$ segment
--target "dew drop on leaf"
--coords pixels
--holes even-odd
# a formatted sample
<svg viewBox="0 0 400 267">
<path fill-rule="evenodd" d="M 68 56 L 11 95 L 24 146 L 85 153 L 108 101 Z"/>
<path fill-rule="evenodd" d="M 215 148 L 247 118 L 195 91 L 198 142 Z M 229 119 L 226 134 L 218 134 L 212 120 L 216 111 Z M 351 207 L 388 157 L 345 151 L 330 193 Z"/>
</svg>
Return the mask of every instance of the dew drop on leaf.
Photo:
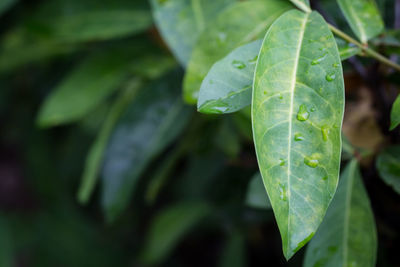
<svg viewBox="0 0 400 267">
<path fill-rule="evenodd" d="M 248 62 L 251 64 L 255 64 L 256 63 L 258 59 L 258 55 L 257 54 L 254 58 L 249 60 Z"/>
<path fill-rule="evenodd" d="M 287 201 L 287 191 L 285 185 L 284 185 L 280 183 L 279 185 L 280 195 L 280 199 L 284 201 Z"/>
<path fill-rule="evenodd" d="M 247 66 L 241 61 L 237 60 L 233 60 L 232 63 L 233 66 L 238 69 L 243 69 Z"/>
<path fill-rule="evenodd" d="M 306 105 L 302 104 L 301 106 L 300 104 L 299 110 L 297 114 L 297 119 L 300 121 L 304 121 L 308 120 L 308 119 L 310 115 L 310 114 L 307 109 Z"/>
<path fill-rule="evenodd" d="M 327 74 L 326 76 L 326 80 L 329 82 L 333 81 L 336 77 L 337 76 L 333 73 L 334 74 Z"/>
<path fill-rule="evenodd" d="M 280 166 L 284 166 L 285 164 L 285 160 L 281 158 L 280 161 Z"/>
<path fill-rule="evenodd" d="M 327 56 L 327 54 L 325 54 L 321 57 L 311 61 L 311 65 L 317 65 L 321 63 Z"/>
<path fill-rule="evenodd" d="M 319 162 L 317 158 L 313 156 L 309 157 L 305 157 L 304 159 L 304 163 L 308 166 L 312 168 L 316 168 L 319 164 Z"/>
<path fill-rule="evenodd" d="M 297 141 L 303 141 L 304 140 L 304 136 L 300 133 L 296 133 L 294 137 L 294 140 Z"/>
<path fill-rule="evenodd" d="M 322 180 L 326 181 L 328 178 L 327 174 L 326 176 L 323 177 Z"/>
<path fill-rule="evenodd" d="M 327 141 L 328 139 L 329 131 L 329 127 L 325 125 L 321 127 L 321 131 L 322 135 L 324 141 Z"/>
</svg>

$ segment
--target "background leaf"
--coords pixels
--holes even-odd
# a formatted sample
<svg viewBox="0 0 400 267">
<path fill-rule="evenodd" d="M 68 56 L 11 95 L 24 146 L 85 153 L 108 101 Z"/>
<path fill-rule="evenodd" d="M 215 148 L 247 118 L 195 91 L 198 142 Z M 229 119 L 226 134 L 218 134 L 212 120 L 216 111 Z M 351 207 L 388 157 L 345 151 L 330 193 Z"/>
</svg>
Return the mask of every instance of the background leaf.
<svg viewBox="0 0 400 267">
<path fill-rule="evenodd" d="M 179 203 L 164 210 L 158 214 L 153 223 L 150 227 L 149 232 L 142 255 L 142 260 L 147 264 L 157 264 L 166 257 L 189 230 L 195 226 L 200 220 L 205 218 L 210 212 L 210 207 L 204 203 L 187 202 L 185 203 Z"/>
<path fill-rule="evenodd" d="M 270 202 L 263 183 L 262 177 L 260 173 L 256 173 L 251 179 L 247 190 L 246 203 L 249 206 L 254 208 L 269 209 L 271 208 L 271 204 Z"/>
<path fill-rule="evenodd" d="M 0 16 L 5 12 L 13 5 L 18 1 L 16 0 L 2 0 L 0 3 Z"/>
<path fill-rule="evenodd" d="M 400 96 L 398 96 L 393 104 L 391 112 L 391 116 L 390 120 L 391 120 L 390 126 L 390 130 L 392 130 L 396 128 L 400 123 Z"/>
<path fill-rule="evenodd" d="M 153 8 L 153 14 L 158 28 L 164 39 L 168 44 L 175 56 L 183 66 L 186 66 L 190 58 L 192 50 L 200 33 L 205 29 L 207 23 L 220 13 L 224 8 L 233 3 L 237 0 L 194 0 L 190 1 L 184 0 L 170 0 L 166 1 L 150 0 Z"/>
<path fill-rule="evenodd" d="M 338 3 L 351 28 L 355 34 L 362 43 L 366 43 L 370 39 L 381 33 L 384 28 L 383 20 L 382 19 L 377 6 L 374 0 L 337 0 Z"/>
<path fill-rule="evenodd" d="M 222 11 L 214 21 L 210 22 L 210 26 L 201 34 L 194 50 L 185 74 L 184 85 L 184 98 L 187 103 L 194 104 L 197 102 L 198 94 L 202 81 L 214 63 L 224 57 L 235 48 L 255 40 L 262 37 L 270 25 L 277 17 L 290 8 L 290 4 L 280 0 L 265 0 L 261 1 L 250 1 L 237 3 Z"/>
<path fill-rule="evenodd" d="M 344 86 L 340 58 L 334 37 L 322 17 L 316 11 L 309 14 L 294 10 L 287 12 L 276 21 L 267 33 L 258 58 L 253 88 L 252 119 L 255 145 L 259 165 L 281 234 L 285 256 L 288 260 L 292 255 L 309 241 L 318 227 L 335 192 L 338 178 L 341 152 L 341 129 L 344 105 Z"/>
<path fill-rule="evenodd" d="M 129 202 L 131 194 L 136 184 L 138 179 L 149 162 L 171 142 L 178 136 L 188 120 L 191 114 L 190 110 L 184 106 L 179 96 L 180 82 L 179 84 L 180 75 L 174 73 L 166 77 L 141 90 L 119 120 L 111 137 L 106 153 L 102 175 L 102 205 L 108 220 L 111 221 L 124 210 Z"/>
<path fill-rule="evenodd" d="M 382 151 L 379 155 L 376 162 L 376 166 L 380 176 L 386 184 L 390 186 L 400 195 L 400 146 L 396 145 L 397 146 L 392 146 Z"/>
<path fill-rule="evenodd" d="M 299 8 L 304 11 L 309 12 L 311 11 L 310 6 L 309 0 L 290 0 L 291 2 Z"/>
<path fill-rule="evenodd" d="M 248 266 L 246 259 L 245 240 L 243 235 L 239 232 L 235 232 L 231 234 L 227 241 L 224 248 L 219 266 L 220 267 L 243 267 Z"/>
<path fill-rule="evenodd" d="M 303 267 L 326 266 L 360 266 L 371 267 L 375 266 L 377 249 L 377 237 L 375 223 L 368 196 L 361 179 L 359 168 L 356 160 L 353 159 L 347 166 L 342 173 L 337 192 L 319 229 L 307 248 Z"/>
</svg>

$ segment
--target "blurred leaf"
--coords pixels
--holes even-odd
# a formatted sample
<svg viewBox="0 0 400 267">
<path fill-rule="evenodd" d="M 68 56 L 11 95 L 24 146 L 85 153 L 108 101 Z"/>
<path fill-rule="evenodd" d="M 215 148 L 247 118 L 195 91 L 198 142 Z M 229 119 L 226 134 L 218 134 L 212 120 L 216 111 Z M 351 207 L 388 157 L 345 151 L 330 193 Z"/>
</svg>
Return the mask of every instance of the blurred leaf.
<svg viewBox="0 0 400 267">
<path fill-rule="evenodd" d="M 224 152 L 228 157 L 233 158 L 237 157 L 240 152 L 241 147 L 240 146 L 240 139 L 238 135 L 234 130 L 230 122 L 230 120 L 226 119 L 221 123 L 219 128 L 215 134 L 214 142 L 215 141 L 216 142 L 216 146 L 220 148 L 222 152 Z"/>
<path fill-rule="evenodd" d="M 14 253 L 13 242 L 14 244 L 11 234 L 11 229 L 8 222 L 6 218 L 3 214 L 0 214 L 0 237 L 1 235 L 0 242 L 0 266 L 3 267 L 10 267 L 15 266 L 14 259 Z"/>
<path fill-rule="evenodd" d="M 373 213 L 370 204 L 370 202 L 362 181 L 357 161 L 353 159 L 346 167 L 341 176 L 337 192 L 319 229 L 307 248 L 303 267 L 328 266 L 360 266 L 371 267 L 375 266 L 377 247 L 377 236 Z"/>
<path fill-rule="evenodd" d="M 231 113 L 250 105 L 251 101 L 251 92 L 256 61 L 261 46 L 262 40 L 258 40 L 251 43 L 238 47 L 223 59 L 214 64 L 202 82 L 197 103 L 198 111 L 204 113 L 212 114 Z"/>
<path fill-rule="evenodd" d="M 261 174 L 258 172 L 251 178 L 247 191 L 246 204 L 251 207 L 255 208 L 266 209 L 271 209 L 271 204 L 268 195 L 264 186 Z"/>
<path fill-rule="evenodd" d="M 336 189 L 341 155 L 341 127 L 344 109 L 344 83 L 340 59 L 334 38 L 326 22 L 317 12 L 307 13 L 296 10 L 292 10 L 285 13 L 271 26 L 266 35 L 258 58 L 253 89 L 252 116 L 254 139 L 259 167 L 264 180 L 283 240 L 283 249 L 286 259 L 290 258 L 311 239 L 321 222 Z"/>
<path fill-rule="evenodd" d="M 197 0 L 193 1 L 181 0 L 171 0 L 165 1 L 155 0 L 151 0 L 155 21 L 164 39 L 168 44 L 175 56 L 183 66 L 186 66 L 189 60 L 194 46 L 200 33 L 204 30 L 207 23 L 216 16 L 227 6 L 237 1 L 238 0 Z"/>
<path fill-rule="evenodd" d="M 5 12 L 13 5 L 18 1 L 16 0 L 3 0 L 1 1 L 0 2 L 0 16 Z"/>
<path fill-rule="evenodd" d="M 291 2 L 299 8 L 304 11 L 308 11 L 307 12 L 311 11 L 310 6 L 309 0 L 290 0 Z"/>
<path fill-rule="evenodd" d="M 127 87 L 125 90 L 123 90 L 118 98 L 113 104 L 96 139 L 88 153 L 86 160 L 80 188 L 78 194 L 78 198 L 81 203 L 85 203 L 89 200 L 97 181 L 97 179 L 104 156 L 104 151 L 112 131 L 121 114 L 132 100 L 140 86 L 142 84 L 140 80 L 134 79 Z"/>
<path fill-rule="evenodd" d="M 78 42 L 98 40 L 105 40 L 124 36 L 140 32 L 151 26 L 152 20 L 150 11 L 141 5 L 140 1 L 115 0 L 109 1 L 97 2 L 93 0 L 80 1 L 76 0 L 65 1 L 55 0 L 54 3 L 49 3 L 41 6 L 33 15 L 28 26 L 35 33 L 49 39 L 65 42 Z"/>
<path fill-rule="evenodd" d="M 352 44 L 347 42 L 342 39 L 336 38 L 336 42 L 338 47 L 341 60 L 343 61 L 347 59 L 360 53 L 361 51 L 362 50 L 358 47 Z"/>
<path fill-rule="evenodd" d="M 234 232 L 234 233 L 230 235 L 223 250 L 222 255 L 220 262 L 219 267 L 244 267 L 249 265 L 247 265 L 246 256 L 246 246 L 245 241 L 243 235 L 239 232 Z"/>
<path fill-rule="evenodd" d="M 376 166 L 380 176 L 386 184 L 392 187 L 400 195 L 400 146 L 391 146 L 383 151 L 379 154 L 376 162 Z"/>
<path fill-rule="evenodd" d="M 215 62 L 221 59 L 229 53 L 235 48 L 260 38 L 264 35 L 269 26 L 273 23 L 276 18 L 291 7 L 291 5 L 281 0 L 263 0 L 261 1 L 252 1 L 236 3 L 223 11 L 219 14 L 215 21 L 211 22 L 209 27 L 201 34 L 195 47 L 186 72 L 184 82 L 184 98 L 187 103 L 194 104 L 197 102 L 198 93 L 202 82 L 209 70 Z"/>
<path fill-rule="evenodd" d="M 384 28 L 383 20 L 382 19 L 377 6 L 374 0 L 337 0 L 340 7 L 350 26 L 355 34 L 362 43 L 366 43 L 370 39 L 381 33 Z"/>
<path fill-rule="evenodd" d="M 204 203 L 185 202 L 183 203 L 176 204 L 160 212 L 154 219 L 149 231 L 142 255 L 142 260 L 147 264 L 155 264 L 159 263 L 166 258 L 188 231 L 195 226 L 198 222 L 206 217 L 210 212 L 210 207 Z"/>
<path fill-rule="evenodd" d="M 396 128 L 400 123 L 400 94 L 396 99 L 394 103 L 393 104 L 391 112 L 391 121 L 390 130 L 392 130 Z"/>
<path fill-rule="evenodd" d="M 190 109 L 184 106 L 179 96 L 180 86 L 180 75 L 174 72 L 169 76 L 154 83 L 148 87 L 141 90 L 119 120 L 111 137 L 106 153 L 102 175 L 102 204 L 108 221 L 113 221 L 126 207 L 129 202 L 131 194 L 142 172 L 146 167 L 148 163 L 172 141 L 178 136 L 190 117 Z"/>
</svg>

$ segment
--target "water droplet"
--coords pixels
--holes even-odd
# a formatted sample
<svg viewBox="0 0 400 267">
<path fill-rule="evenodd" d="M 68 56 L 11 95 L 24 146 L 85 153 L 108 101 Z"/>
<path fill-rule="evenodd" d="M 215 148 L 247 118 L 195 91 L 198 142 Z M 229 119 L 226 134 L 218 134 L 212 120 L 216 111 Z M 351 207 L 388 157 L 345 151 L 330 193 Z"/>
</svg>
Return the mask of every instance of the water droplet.
<svg viewBox="0 0 400 267">
<path fill-rule="evenodd" d="M 305 140 L 303 135 L 300 133 L 296 133 L 294 137 L 294 140 L 297 141 L 301 141 Z"/>
<path fill-rule="evenodd" d="M 316 168 L 319 164 L 318 155 L 315 154 L 309 157 L 305 157 L 304 159 L 304 163 L 308 166 L 312 168 Z"/>
<path fill-rule="evenodd" d="M 326 76 L 326 80 L 329 82 L 333 81 L 336 77 L 337 76 L 333 73 L 331 74 L 327 74 Z"/>
<path fill-rule="evenodd" d="M 310 110 L 311 112 L 315 112 L 316 110 L 315 106 L 314 108 L 313 106 Z"/>
<path fill-rule="evenodd" d="M 335 63 L 331 66 L 335 67 L 339 67 L 339 64 L 337 63 Z"/>
<path fill-rule="evenodd" d="M 257 54 L 254 58 L 249 60 L 248 62 L 251 64 L 255 64 L 256 63 L 258 59 L 258 55 Z"/>
<path fill-rule="evenodd" d="M 283 99 L 283 95 L 281 93 L 279 96 L 280 97 L 278 98 L 282 100 Z"/>
<path fill-rule="evenodd" d="M 243 69 L 247 66 L 241 61 L 237 60 L 233 60 L 232 63 L 233 66 L 238 69 Z"/>
<path fill-rule="evenodd" d="M 307 109 L 306 105 L 302 104 L 301 106 L 300 104 L 299 110 L 297 115 L 297 119 L 300 121 L 304 121 L 308 120 L 308 119 L 310 115 L 310 114 Z"/>
<path fill-rule="evenodd" d="M 263 94 L 266 95 L 267 95 L 267 91 L 264 91 Z"/>
<path fill-rule="evenodd" d="M 321 131 L 322 135 L 324 141 L 327 141 L 328 140 L 329 132 L 329 127 L 326 125 L 325 125 L 321 127 Z"/>
<path fill-rule="evenodd" d="M 321 63 L 327 56 L 327 54 L 325 54 L 321 57 L 311 61 L 311 65 L 317 65 Z"/>
<path fill-rule="evenodd" d="M 280 198 L 283 201 L 287 201 L 287 191 L 286 186 L 280 183 L 279 182 Z"/>
<path fill-rule="evenodd" d="M 321 179 L 325 181 L 328 179 L 328 176 L 325 176 Z"/>
<path fill-rule="evenodd" d="M 319 89 L 320 94 L 321 92 L 322 94 L 323 89 L 321 86 Z"/>
<path fill-rule="evenodd" d="M 285 159 L 281 158 L 280 160 L 280 164 L 278 165 L 283 166 L 285 165 Z"/>
</svg>

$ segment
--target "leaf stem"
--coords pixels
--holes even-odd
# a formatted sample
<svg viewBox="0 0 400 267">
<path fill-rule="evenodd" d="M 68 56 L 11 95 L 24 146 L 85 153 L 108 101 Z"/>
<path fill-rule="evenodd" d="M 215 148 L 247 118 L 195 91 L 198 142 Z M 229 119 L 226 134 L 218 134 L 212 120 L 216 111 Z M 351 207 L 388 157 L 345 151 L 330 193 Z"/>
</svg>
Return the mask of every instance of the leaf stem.
<svg viewBox="0 0 400 267">
<path fill-rule="evenodd" d="M 377 60 L 391 67 L 400 72 L 400 65 L 399 65 L 380 54 L 375 51 L 367 46 L 362 44 L 356 40 L 345 33 L 338 29 L 334 26 L 330 24 L 328 24 L 332 32 L 343 39 L 355 45 L 361 49 L 364 53 Z"/>
</svg>

